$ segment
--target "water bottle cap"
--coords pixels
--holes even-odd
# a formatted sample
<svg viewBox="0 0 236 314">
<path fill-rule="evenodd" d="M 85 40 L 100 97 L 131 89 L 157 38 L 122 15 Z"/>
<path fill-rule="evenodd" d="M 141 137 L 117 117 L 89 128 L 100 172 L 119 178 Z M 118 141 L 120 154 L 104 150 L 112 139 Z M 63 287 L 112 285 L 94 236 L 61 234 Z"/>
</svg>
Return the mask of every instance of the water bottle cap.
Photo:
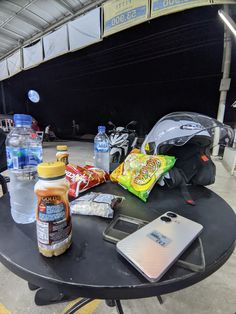
<svg viewBox="0 0 236 314">
<path fill-rule="evenodd" d="M 14 119 L 15 126 L 31 126 L 32 122 L 32 117 L 30 115 L 20 114 L 14 114 L 13 120 Z"/>
<path fill-rule="evenodd" d="M 98 132 L 105 132 L 106 131 L 106 127 L 104 126 L 98 126 Z"/>
</svg>

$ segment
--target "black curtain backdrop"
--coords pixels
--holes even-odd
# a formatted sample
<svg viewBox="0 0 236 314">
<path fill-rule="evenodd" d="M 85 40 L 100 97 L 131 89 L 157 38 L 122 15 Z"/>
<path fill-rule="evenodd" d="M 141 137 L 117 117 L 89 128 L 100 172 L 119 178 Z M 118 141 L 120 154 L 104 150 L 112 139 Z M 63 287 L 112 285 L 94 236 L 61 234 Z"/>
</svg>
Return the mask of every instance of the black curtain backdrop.
<svg viewBox="0 0 236 314">
<path fill-rule="evenodd" d="M 97 125 L 106 124 L 110 120 L 119 125 L 123 125 L 132 120 L 138 120 L 137 128 L 140 135 L 146 134 L 158 119 L 169 112 L 184 110 L 200 112 L 211 116 L 216 117 L 219 100 L 219 87 L 222 75 L 221 71 L 223 46 L 223 24 L 219 19 L 217 13 L 218 7 L 214 6 L 189 10 L 155 19 L 111 36 L 94 45 L 57 58 L 26 71 L 22 72 L 3 82 L 7 107 L 7 113 L 28 113 L 32 115 L 38 120 L 41 127 L 45 127 L 48 123 L 68 136 L 72 131 L 72 120 L 79 124 L 82 133 L 96 133 Z M 236 110 L 229 107 L 236 99 L 236 47 L 234 39 L 231 72 L 232 81 L 227 100 L 225 122 L 236 122 Z M 39 104 L 34 104 L 27 100 L 27 92 L 30 88 L 38 91 L 41 98 Z M 3 106 L 0 99 L 0 112 L 3 112 Z"/>
</svg>

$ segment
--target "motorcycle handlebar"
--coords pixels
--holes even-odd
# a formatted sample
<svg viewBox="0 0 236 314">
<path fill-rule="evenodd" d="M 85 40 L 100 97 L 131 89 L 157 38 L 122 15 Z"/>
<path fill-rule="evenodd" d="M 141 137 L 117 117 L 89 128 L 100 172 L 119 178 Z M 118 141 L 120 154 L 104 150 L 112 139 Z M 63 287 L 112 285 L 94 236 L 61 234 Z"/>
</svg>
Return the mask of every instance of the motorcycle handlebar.
<svg viewBox="0 0 236 314">
<path fill-rule="evenodd" d="M 113 129 L 114 130 L 108 130 L 108 132 L 109 134 L 114 133 L 136 133 L 136 130 L 126 129 L 125 129 L 121 131 L 117 131 Z"/>
</svg>

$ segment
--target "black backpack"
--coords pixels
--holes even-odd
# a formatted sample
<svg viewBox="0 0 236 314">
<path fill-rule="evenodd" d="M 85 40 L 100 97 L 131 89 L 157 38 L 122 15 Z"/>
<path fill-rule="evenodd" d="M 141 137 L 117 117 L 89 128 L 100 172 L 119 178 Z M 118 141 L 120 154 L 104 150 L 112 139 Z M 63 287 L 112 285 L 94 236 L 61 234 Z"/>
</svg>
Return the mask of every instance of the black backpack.
<svg viewBox="0 0 236 314">
<path fill-rule="evenodd" d="M 214 183 L 215 181 L 216 169 L 215 165 L 211 159 L 209 146 L 199 145 L 199 143 L 193 140 L 189 142 L 182 146 L 173 146 L 168 149 L 168 151 L 164 153 L 176 157 L 176 161 L 175 165 L 169 172 L 169 178 L 164 178 L 166 185 L 170 188 L 179 186 L 181 190 L 183 196 L 186 202 L 191 205 L 196 205 L 190 194 L 188 190 L 188 185 L 197 185 L 206 186 Z"/>
</svg>

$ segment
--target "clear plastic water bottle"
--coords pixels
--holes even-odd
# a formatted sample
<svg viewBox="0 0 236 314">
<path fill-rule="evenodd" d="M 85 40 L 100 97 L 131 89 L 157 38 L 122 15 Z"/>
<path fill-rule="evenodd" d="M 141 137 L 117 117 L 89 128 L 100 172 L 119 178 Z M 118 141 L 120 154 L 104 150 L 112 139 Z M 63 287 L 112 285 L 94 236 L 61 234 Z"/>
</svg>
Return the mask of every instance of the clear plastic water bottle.
<svg viewBox="0 0 236 314">
<path fill-rule="evenodd" d="M 98 133 L 95 138 L 94 141 L 94 151 L 95 163 L 95 167 L 100 168 L 108 172 L 109 172 L 109 168 L 110 150 L 109 139 L 105 132 L 106 131 L 106 127 L 104 126 L 98 126 Z"/>
<path fill-rule="evenodd" d="M 36 133 L 31 127 L 32 121 L 32 116 L 20 114 L 14 114 L 14 120 L 15 128 L 8 134 L 6 141 L 6 146 L 7 162 L 10 179 L 9 188 L 10 192 L 11 212 L 13 218 L 15 222 L 24 224 L 34 222 L 36 219 L 36 209 L 37 201 L 34 192 L 34 186 L 37 180 L 37 165 L 42 162 L 42 145 L 41 140 Z"/>
</svg>

